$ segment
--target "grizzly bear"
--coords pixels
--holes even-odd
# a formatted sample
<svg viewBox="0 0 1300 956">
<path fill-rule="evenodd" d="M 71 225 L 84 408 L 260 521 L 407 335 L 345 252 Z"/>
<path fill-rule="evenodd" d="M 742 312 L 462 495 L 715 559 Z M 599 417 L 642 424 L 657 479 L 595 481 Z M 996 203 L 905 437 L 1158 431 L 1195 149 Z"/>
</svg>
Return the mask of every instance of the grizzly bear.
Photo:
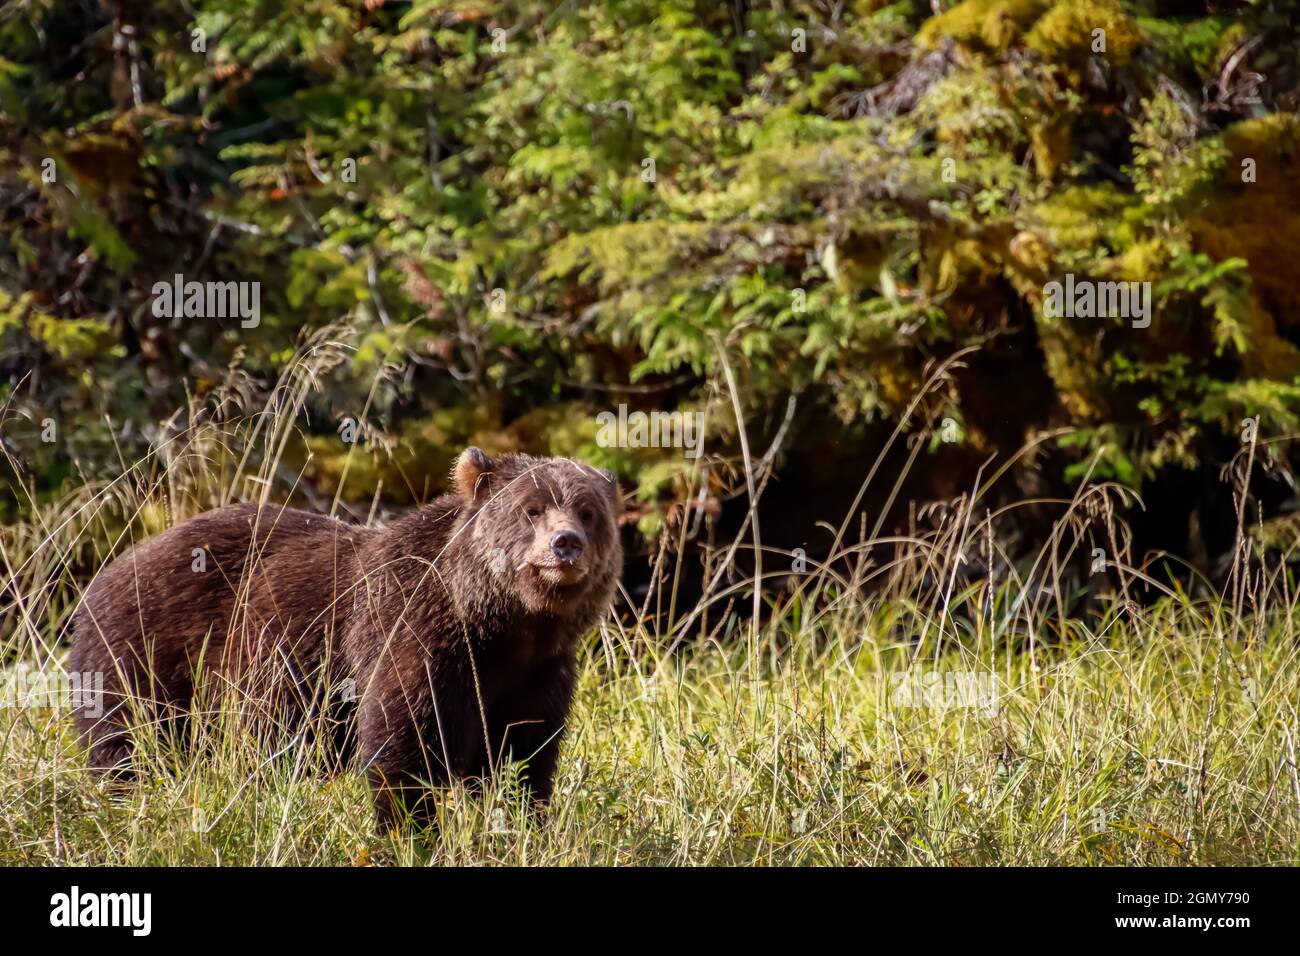
<svg viewBox="0 0 1300 956">
<path fill-rule="evenodd" d="M 83 702 L 74 712 L 93 768 L 130 773 L 133 735 L 184 726 L 197 709 L 234 691 L 241 713 L 257 714 L 255 726 L 272 728 L 291 745 L 310 731 L 342 764 L 352 759 L 368 775 L 381 825 L 430 821 L 431 787 L 485 778 L 512 760 L 539 807 L 550 798 L 560 741 L 575 689 L 577 644 L 609 612 L 623 563 L 618 533 L 619 493 L 613 474 L 572 460 L 505 455 L 494 460 L 473 446 L 460 455 L 453 472 L 454 490 L 380 530 L 283 507 L 240 503 L 198 515 L 133 548 L 100 571 L 75 614 L 70 670 L 104 676 L 102 707 Z M 320 735 L 322 717 L 334 732 Z"/>
</svg>

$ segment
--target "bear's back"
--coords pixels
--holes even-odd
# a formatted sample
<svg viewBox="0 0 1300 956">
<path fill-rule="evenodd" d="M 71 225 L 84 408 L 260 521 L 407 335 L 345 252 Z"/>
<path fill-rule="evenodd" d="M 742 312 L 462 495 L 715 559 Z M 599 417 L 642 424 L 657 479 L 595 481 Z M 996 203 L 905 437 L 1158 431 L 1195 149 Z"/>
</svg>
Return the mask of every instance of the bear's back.
<svg viewBox="0 0 1300 956">
<path fill-rule="evenodd" d="M 78 672 L 104 672 L 106 682 L 136 684 L 146 675 L 161 700 L 180 702 L 189 696 L 193 672 L 200 660 L 218 661 L 242 596 L 260 606 L 258 589 L 265 586 L 267 569 L 275 565 L 292 569 L 292 586 L 318 592 L 325 583 L 323 575 L 337 567 L 337 553 L 354 551 L 368 536 L 366 529 L 295 509 L 243 503 L 204 512 L 136 546 L 107 565 L 90 585 L 74 619 L 74 640 L 69 665 Z"/>
</svg>

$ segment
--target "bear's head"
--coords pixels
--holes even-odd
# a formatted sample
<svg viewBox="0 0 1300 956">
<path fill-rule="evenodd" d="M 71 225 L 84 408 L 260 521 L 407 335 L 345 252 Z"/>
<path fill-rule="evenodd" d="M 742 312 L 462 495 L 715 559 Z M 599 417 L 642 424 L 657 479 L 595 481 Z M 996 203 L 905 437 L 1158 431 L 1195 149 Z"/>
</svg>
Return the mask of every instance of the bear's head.
<svg viewBox="0 0 1300 956">
<path fill-rule="evenodd" d="M 614 474 L 567 458 L 546 459 L 511 453 L 494 459 L 473 446 L 460 455 L 453 472 L 454 487 L 467 508 L 466 534 L 471 558 L 496 586 L 512 595 L 528 613 L 544 613 L 562 617 L 598 618 L 608 609 L 623 563 L 617 523 L 622 503 Z"/>
</svg>

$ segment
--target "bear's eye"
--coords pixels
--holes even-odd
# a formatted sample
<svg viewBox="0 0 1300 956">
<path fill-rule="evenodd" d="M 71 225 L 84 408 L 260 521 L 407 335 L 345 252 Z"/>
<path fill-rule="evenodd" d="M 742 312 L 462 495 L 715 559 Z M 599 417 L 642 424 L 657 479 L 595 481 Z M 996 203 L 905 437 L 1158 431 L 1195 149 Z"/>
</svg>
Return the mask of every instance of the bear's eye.
<svg viewBox="0 0 1300 956">
<path fill-rule="evenodd" d="M 538 507 L 534 505 L 531 505 L 526 508 L 526 515 L 531 519 L 539 518 L 543 511 Z"/>
<path fill-rule="evenodd" d="M 584 508 L 579 515 L 581 521 L 585 524 L 591 524 L 594 519 L 594 512 L 589 508 Z"/>
</svg>

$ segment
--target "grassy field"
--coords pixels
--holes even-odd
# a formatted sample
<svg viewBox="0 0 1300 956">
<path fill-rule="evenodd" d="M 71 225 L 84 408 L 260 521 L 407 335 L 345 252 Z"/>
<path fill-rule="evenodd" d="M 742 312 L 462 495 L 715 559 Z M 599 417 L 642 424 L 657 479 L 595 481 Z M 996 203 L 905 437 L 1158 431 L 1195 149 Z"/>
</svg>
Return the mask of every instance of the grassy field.
<svg viewBox="0 0 1300 956">
<path fill-rule="evenodd" d="M 69 616 L 94 569 L 133 540 L 228 500 L 252 500 L 285 483 L 280 459 L 316 370 L 298 364 L 275 391 L 273 415 L 248 415 L 234 425 L 191 417 L 110 482 L 83 481 L 53 501 L 32 494 L 16 461 L 10 485 L 31 517 L 0 528 L 0 689 L 0 861 L 13 864 L 351 864 L 1126 865 L 1300 864 L 1300 797 L 1296 589 L 1287 563 L 1267 564 L 1244 544 L 1225 596 L 1193 599 L 1176 591 L 1142 607 L 1126 599 L 1132 587 L 1153 583 L 1127 556 L 1114 505 L 1121 490 L 1083 482 L 1036 559 L 1011 561 L 999 553 L 992 521 L 1015 519 L 1014 509 L 986 512 L 980 490 L 937 511 L 927 530 L 885 542 L 839 528 L 833 567 L 814 567 L 762 608 L 724 574 L 736 550 L 713 556 L 706 619 L 678 611 L 673 629 L 655 633 L 646 614 L 612 621 L 590 637 L 549 818 L 537 826 L 509 778 L 486 792 L 448 791 L 435 832 L 376 834 L 367 789 L 357 773 L 323 776 L 305 748 L 270 756 L 222 721 L 209 728 L 211 744 L 199 751 L 143 743 L 143 779 L 134 785 L 109 784 L 90 774 L 57 695 L 14 695 L 19 672 L 28 689 L 54 686 L 64 657 Z M 1108 543 L 1109 592 L 1066 607 L 1067 568 L 1100 541 Z M 749 467 L 751 501 L 762 495 L 770 453 Z M 790 555 L 764 553 L 764 572 L 790 571 Z"/>
<path fill-rule="evenodd" d="M 1248 644 L 1207 610 L 1170 603 L 1100 636 L 1080 636 L 1057 649 L 1015 654 L 956 649 L 915 662 L 911 674 L 996 673 L 973 697 L 902 676 L 915 648 L 889 638 L 907 618 L 825 625 L 803 639 L 774 624 L 756 646 L 707 644 L 675 659 L 657 659 L 612 629 L 590 646 L 552 811 L 544 827 L 532 824 L 509 780 L 487 794 L 447 793 L 438 832 L 400 838 L 374 833 L 367 789 L 355 774 L 324 779 L 292 752 L 271 761 L 234 735 L 200 758 L 154 748 L 146 782 L 130 787 L 106 786 L 85 772 L 66 716 L 40 707 L 0 711 L 0 844 L 6 863 L 131 864 L 840 864 L 1294 864 L 1300 861 L 1300 792 L 1294 755 L 1300 676 L 1294 631 L 1282 626 Z"/>
</svg>

